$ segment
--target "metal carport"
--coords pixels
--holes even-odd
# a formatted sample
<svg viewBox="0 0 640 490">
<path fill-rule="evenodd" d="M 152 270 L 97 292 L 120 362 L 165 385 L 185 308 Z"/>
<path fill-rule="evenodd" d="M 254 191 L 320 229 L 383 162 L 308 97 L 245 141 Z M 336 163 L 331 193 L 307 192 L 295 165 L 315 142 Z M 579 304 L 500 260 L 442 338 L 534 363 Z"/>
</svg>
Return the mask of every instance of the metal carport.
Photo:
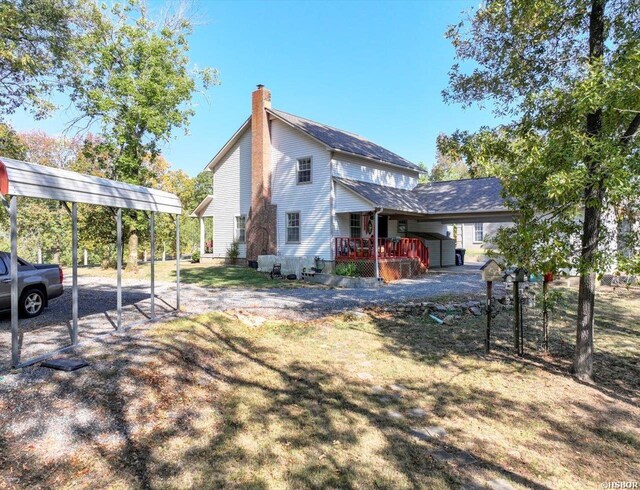
<svg viewBox="0 0 640 490">
<path fill-rule="evenodd" d="M 11 266 L 11 362 L 14 367 L 24 366 L 78 345 L 78 256 L 77 203 L 110 207 L 116 216 L 117 238 L 117 331 L 122 330 L 122 208 L 149 213 L 151 246 L 151 294 L 151 320 L 155 319 L 154 269 L 155 239 L 154 227 L 155 213 L 168 213 L 175 216 L 176 232 L 176 311 L 180 309 L 180 253 L 179 216 L 183 210 L 177 195 L 158 190 L 31 163 L 0 156 L 0 198 L 10 214 Z M 70 211 L 72 220 L 72 324 L 70 332 L 71 345 L 20 363 L 19 340 L 18 295 L 17 227 L 18 197 L 25 197 L 56 200 L 64 204 Z M 70 209 L 66 203 L 71 203 Z"/>
</svg>

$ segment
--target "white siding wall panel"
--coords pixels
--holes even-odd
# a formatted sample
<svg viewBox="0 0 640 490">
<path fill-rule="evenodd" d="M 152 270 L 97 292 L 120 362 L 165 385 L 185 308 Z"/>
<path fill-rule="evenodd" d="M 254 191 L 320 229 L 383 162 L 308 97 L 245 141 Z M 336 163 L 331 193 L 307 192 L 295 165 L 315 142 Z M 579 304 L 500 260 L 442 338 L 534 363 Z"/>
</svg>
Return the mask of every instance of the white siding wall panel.
<svg viewBox="0 0 640 490">
<path fill-rule="evenodd" d="M 273 176 L 272 177 L 272 202 L 277 205 L 277 236 L 278 252 L 284 256 L 318 256 L 330 261 L 332 252 L 330 198 L 331 193 L 330 154 L 326 148 L 307 136 L 278 120 L 273 120 L 271 124 Z M 299 244 L 286 244 L 286 213 L 300 211 L 301 227 Z M 297 185 L 297 158 L 312 157 L 312 183 Z"/>
<path fill-rule="evenodd" d="M 235 216 L 242 215 L 248 215 L 251 201 L 251 133 L 248 129 L 229 151 L 214 172 L 213 183 L 213 199 L 203 216 L 214 216 L 213 251 L 214 257 L 225 257 L 227 249 L 234 239 Z M 240 244 L 240 258 L 246 258 L 246 244 Z"/>
<path fill-rule="evenodd" d="M 336 154 L 334 155 L 333 174 L 338 177 L 384 185 L 397 188 L 412 189 L 418 184 L 418 173 L 409 169 L 405 170 L 399 168 L 381 164 L 377 164 L 368 160 Z"/>
<path fill-rule="evenodd" d="M 356 212 L 371 211 L 374 207 L 373 205 L 353 192 L 347 189 L 339 183 L 335 183 L 335 193 L 336 197 L 335 202 L 335 213 L 352 212 Z"/>
</svg>

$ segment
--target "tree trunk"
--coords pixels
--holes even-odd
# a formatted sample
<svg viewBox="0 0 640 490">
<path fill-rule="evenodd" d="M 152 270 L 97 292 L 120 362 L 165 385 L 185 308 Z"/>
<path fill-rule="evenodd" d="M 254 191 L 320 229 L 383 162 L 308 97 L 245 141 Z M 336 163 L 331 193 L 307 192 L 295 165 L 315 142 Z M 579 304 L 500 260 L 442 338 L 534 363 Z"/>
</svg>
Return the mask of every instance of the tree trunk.
<svg viewBox="0 0 640 490">
<path fill-rule="evenodd" d="M 582 270 L 580 279 L 577 318 L 576 343 L 574 362 L 574 374 L 580 380 L 591 381 L 593 370 L 593 336 L 596 281 L 595 268 L 595 260 L 601 227 L 602 207 L 605 196 L 605 192 L 600 162 L 589 158 L 586 162 L 588 171 L 587 176 L 587 183 L 584 194 L 584 214 L 581 257 Z M 602 58 L 604 50 L 604 14 L 605 0 L 592 0 L 589 33 L 589 57 L 591 64 Z M 599 109 L 587 115 L 586 130 L 589 137 L 596 140 L 599 136 L 602 126 L 602 110 Z"/>
<path fill-rule="evenodd" d="M 130 271 L 138 272 L 138 236 L 136 231 L 131 231 L 129 238 L 129 256 L 126 269 Z"/>
</svg>

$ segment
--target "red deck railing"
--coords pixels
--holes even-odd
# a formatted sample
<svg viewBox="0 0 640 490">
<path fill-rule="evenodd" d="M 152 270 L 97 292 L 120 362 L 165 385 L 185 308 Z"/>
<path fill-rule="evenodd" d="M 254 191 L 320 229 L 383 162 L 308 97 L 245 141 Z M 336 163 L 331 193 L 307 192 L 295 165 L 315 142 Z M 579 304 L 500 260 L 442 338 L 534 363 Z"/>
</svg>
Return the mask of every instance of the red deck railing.
<svg viewBox="0 0 640 490">
<path fill-rule="evenodd" d="M 424 267 L 429 267 L 429 250 L 419 238 L 378 238 L 378 255 L 379 259 L 403 258 L 418 258 Z M 361 238 L 335 237 L 335 255 L 336 261 L 358 259 L 371 260 L 375 260 L 374 243 L 374 238 Z"/>
</svg>

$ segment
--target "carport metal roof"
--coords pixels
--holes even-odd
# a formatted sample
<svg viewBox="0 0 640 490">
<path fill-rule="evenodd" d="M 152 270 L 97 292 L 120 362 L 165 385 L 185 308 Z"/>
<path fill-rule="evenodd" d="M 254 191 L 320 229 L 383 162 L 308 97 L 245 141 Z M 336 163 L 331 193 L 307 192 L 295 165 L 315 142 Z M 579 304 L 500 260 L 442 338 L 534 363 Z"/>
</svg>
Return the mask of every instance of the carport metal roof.
<svg viewBox="0 0 640 490">
<path fill-rule="evenodd" d="M 155 320 L 154 260 L 155 252 L 155 212 L 175 214 L 176 230 L 176 310 L 180 310 L 180 250 L 179 215 L 183 212 L 180 200 L 176 195 L 155 189 L 92 176 L 57 168 L 44 166 L 0 156 L 0 199 L 9 212 L 10 218 L 11 252 L 11 316 L 12 366 L 22 366 L 30 364 L 78 345 L 78 284 L 77 275 L 78 261 L 77 252 L 78 242 L 77 203 L 105 206 L 113 210 L 116 217 L 117 241 L 117 331 L 122 328 L 122 209 L 149 212 L 151 251 L 150 317 Z M 72 216 L 72 263 L 73 267 L 71 345 L 20 364 L 20 351 L 18 313 L 19 294 L 17 250 L 17 200 L 18 196 L 54 200 L 64 203 Z M 71 202 L 71 209 L 66 205 Z"/>
<path fill-rule="evenodd" d="M 0 192 L 5 195 L 40 198 L 137 210 L 181 214 L 182 210 L 181 202 L 177 196 L 168 192 L 79 173 L 17 160 L 0 156 Z"/>
</svg>

